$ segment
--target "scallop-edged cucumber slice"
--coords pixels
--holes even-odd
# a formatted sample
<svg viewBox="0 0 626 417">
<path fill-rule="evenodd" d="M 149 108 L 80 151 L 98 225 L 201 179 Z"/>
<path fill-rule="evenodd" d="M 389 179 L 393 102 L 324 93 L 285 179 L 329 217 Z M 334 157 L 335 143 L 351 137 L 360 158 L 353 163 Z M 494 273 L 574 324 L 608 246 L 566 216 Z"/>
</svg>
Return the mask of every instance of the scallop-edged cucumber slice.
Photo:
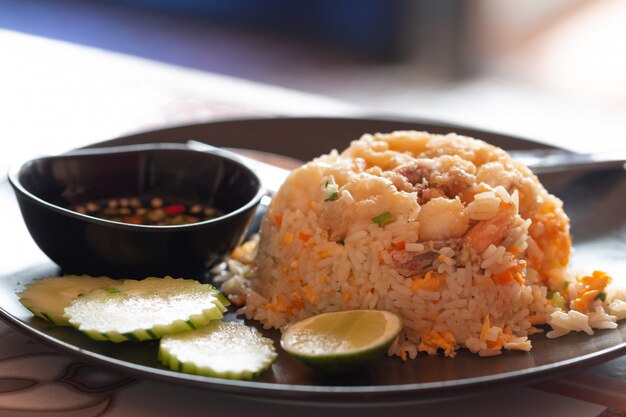
<svg viewBox="0 0 626 417">
<path fill-rule="evenodd" d="M 32 283 L 27 285 L 24 291 L 18 294 L 20 302 L 36 316 L 44 319 L 61 326 L 70 326 L 68 320 L 63 316 L 65 308 L 75 299 L 80 296 L 91 292 L 95 290 L 110 287 L 119 284 L 120 282 L 107 277 L 95 277 L 84 275 L 67 275 L 60 277 L 48 277 L 36 280 Z"/>
<path fill-rule="evenodd" d="M 272 365 L 277 356 L 272 340 L 262 336 L 256 329 L 234 322 L 215 321 L 200 329 L 188 332 L 163 337 L 160 342 L 158 357 L 163 364 L 173 370 L 193 374 L 232 379 L 250 379 L 257 376 Z"/>
<path fill-rule="evenodd" d="M 76 299 L 65 310 L 65 316 L 74 327 L 96 340 L 105 340 L 114 342 L 150 340 L 160 338 L 164 335 L 191 330 L 204 326 L 213 320 L 222 318 L 228 302 L 213 286 L 193 280 L 166 278 L 147 278 L 140 281 L 126 280 L 121 284 L 92 292 Z"/>
<path fill-rule="evenodd" d="M 402 319 L 398 315 L 391 312 L 380 310 L 352 310 L 326 313 L 319 314 L 294 323 L 285 328 L 281 337 L 281 346 L 288 353 L 305 364 L 323 372 L 332 373 L 344 373 L 363 366 L 370 361 L 384 354 L 402 329 Z"/>
</svg>

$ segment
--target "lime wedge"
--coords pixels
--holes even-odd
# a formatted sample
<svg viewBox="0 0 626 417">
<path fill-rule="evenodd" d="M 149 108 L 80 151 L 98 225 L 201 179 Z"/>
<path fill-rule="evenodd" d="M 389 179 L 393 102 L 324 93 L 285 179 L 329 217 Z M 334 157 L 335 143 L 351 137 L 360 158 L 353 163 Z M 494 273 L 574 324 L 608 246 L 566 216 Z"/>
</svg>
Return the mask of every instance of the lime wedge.
<svg viewBox="0 0 626 417">
<path fill-rule="evenodd" d="M 344 373 L 363 366 L 368 362 L 383 355 L 402 329 L 402 319 L 397 315 L 388 311 L 374 310 L 351 310 L 319 314 L 291 324 L 284 329 L 281 339 L 281 347 L 293 357 L 307 365 L 326 373 Z"/>
</svg>

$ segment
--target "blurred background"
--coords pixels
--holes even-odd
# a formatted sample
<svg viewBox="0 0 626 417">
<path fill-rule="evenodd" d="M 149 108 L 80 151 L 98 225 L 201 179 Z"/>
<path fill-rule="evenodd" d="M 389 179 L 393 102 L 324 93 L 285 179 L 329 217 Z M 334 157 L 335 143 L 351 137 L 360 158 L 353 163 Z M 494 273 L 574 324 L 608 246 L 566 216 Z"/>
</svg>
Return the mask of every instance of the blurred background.
<svg viewBox="0 0 626 417">
<path fill-rule="evenodd" d="M 624 147 L 626 124 L 626 2 L 619 0 L 588 1 L 584 0 L 465 0 L 319 0 L 315 1 L 259 0 L 0 0 L 0 29 L 59 40 L 171 64 L 330 97 L 361 109 L 368 114 L 382 114 L 439 119 L 548 141 L 555 136 L 569 141 L 573 149 L 590 150 L 600 141 L 607 146 Z"/>
</svg>

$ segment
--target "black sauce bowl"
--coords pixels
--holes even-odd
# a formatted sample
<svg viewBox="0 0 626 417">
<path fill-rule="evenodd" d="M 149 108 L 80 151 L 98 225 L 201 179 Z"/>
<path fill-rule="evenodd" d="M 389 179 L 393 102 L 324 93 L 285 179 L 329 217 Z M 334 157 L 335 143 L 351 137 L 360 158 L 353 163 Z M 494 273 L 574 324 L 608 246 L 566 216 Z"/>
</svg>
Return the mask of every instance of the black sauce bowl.
<svg viewBox="0 0 626 417">
<path fill-rule="evenodd" d="M 84 149 L 71 153 L 34 159 L 18 164 L 9 170 L 9 180 L 15 192 L 24 221 L 34 241 L 46 255 L 61 267 L 63 273 L 85 274 L 132 278 L 170 275 L 204 280 L 207 270 L 228 255 L 241 240 L 264 193 L 260 180 L 255 173 L 231 154 L 220 150 L 201 152 L 190 149 L 184 145 L 163 143 L 95 149 Z M 213 219 L 190 224 L 167 226 L 136 225 L 107 220 L 79 213 L 69 208 L 85 202 L 112 198 L 157 196 L 166 200 L 194 202 L 219 209 L 224 215 Z"/>
</svg>

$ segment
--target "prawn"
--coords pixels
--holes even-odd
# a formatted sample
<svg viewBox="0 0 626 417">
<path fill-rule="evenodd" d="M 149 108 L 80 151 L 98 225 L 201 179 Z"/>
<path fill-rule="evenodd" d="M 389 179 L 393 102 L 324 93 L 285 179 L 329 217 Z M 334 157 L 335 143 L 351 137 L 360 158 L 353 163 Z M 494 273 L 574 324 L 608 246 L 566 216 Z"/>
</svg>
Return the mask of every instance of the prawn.
<svg viewBox="0 0 626 417">
<path fill-rule="evenodd" d="M 498 213 L 492 217 L 488 219 L 480 221 L 473 226 L 467 233 L 464 238 L 467 243 L 478 252 L 482 253 L 492 244 L 496 246 L 500 244 L 510 233 L 514 226 L 516 211 L 514 204 L 510 203 L 501 203 Z"/>
</svg>

